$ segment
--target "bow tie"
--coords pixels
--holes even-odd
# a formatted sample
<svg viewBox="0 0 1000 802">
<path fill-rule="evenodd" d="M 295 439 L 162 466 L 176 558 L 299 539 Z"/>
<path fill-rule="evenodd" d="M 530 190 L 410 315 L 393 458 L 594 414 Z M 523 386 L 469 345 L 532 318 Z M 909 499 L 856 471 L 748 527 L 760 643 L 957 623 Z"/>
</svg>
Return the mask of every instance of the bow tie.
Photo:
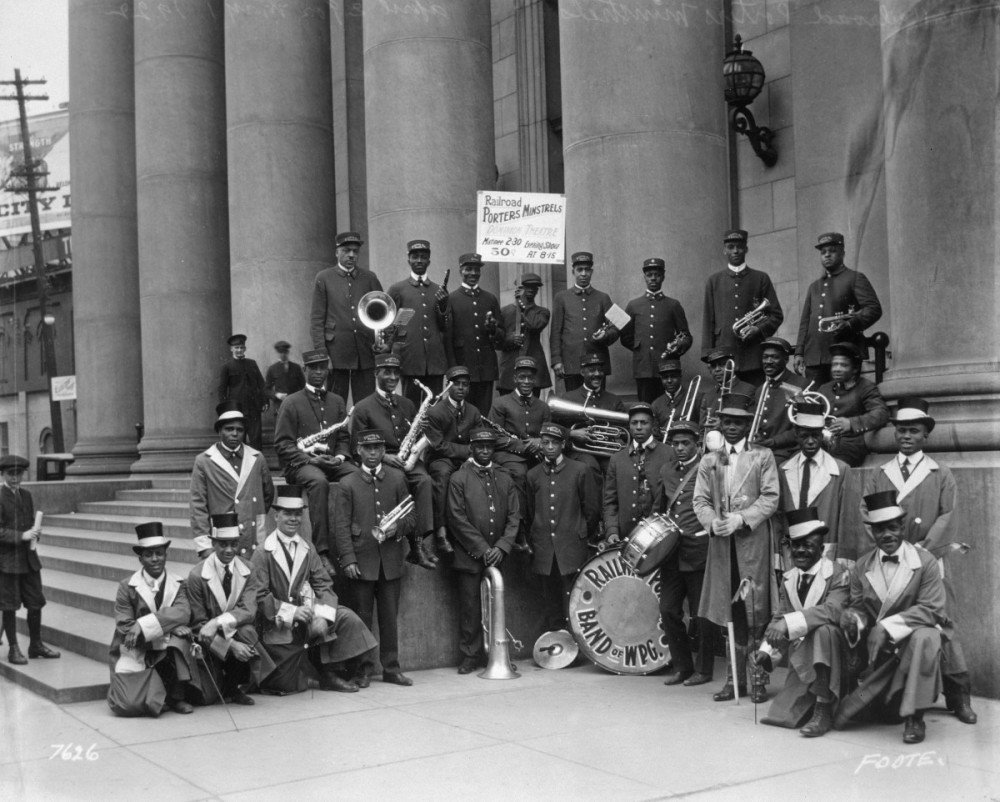
<svg viewBox="0 0 1000 802">
<path fill-rule="evenodd" d="M 235 449 L 237 450 L 231 451 L 224 448 L 224 453 L 228 458 L 237 460 L 242 459 L 243 453 L 242 447 Z"/>
<path fill-rule="evenodd" d="M 633 441 L 630 451 L 633 455 L 637 453 L 643 452 L 647 450 L 652 450 L 654 444 L 651 441 L 648 445 L 638 444 Z"/>
<path fill-rule="evenodd" d="M 899 564 L 899 555 L 884 555 L 880 558 L 883 564 L 888 563 Z"/>
<path fill-rule="evenodd" d="M 664 298 L 663 292 L 659 291 L 654 293 L 647 290 L 645 294 L 647 298 L 654 300 L 658 300 Z"/>
<path fill-rule="evenodd" d="M 492 467 L 484 467 L 477 464 L 475 467 L 475 469 L 479 475 L 484 476 L 488 476 L 492 474 Z"/>
<path fill-rule="evenodd" d="M 380 466 L 375 472 L 371 472 L 364 468 L 364 473 L 367 478 L 372 481 L 376 480 L 380 481 L 383 477 L 383 472 Z"/>
<path fill-rule="evenodd" d="M 429 285 L 429 283 L 426 279 L 420 278 L 419 277 L 416 281 L 417 286 L 421 287 L 425 287 Z"/>
<path fill-rule="evenodd" d="M 384 404 L 391 408 L 395 408 L 397 405 L 396 399 L 395 399 L 393 394 L 388 394 L 384 396 L 380 396 Z"/>
<path fill-rule="evenodd" d="M 342 269 L 342 274 L 349 279 L 353 280 L 356 276 L 356 270 L 347 271 Z"/>
<path fill-rule="evenodd" d="M 584 288 L 574 287 L 573 290 L 575 294 L 580 295 L 589 295 L 590 291 L 590 288 Z"/>
<path fill-rule="evenodd" d="M 481 291 L 479 288 L 475 288 L 471 289 L 463 288 L 463 291 L 466 295 L 474 297 L 478 297 Z"/>
<path fill-rule="evenodd" d="M 518 399 L 521 404 L 526 407 L 530 405 L 533 398 L 533 395 L 524 396 L 518 393 Z"/>
</svg>

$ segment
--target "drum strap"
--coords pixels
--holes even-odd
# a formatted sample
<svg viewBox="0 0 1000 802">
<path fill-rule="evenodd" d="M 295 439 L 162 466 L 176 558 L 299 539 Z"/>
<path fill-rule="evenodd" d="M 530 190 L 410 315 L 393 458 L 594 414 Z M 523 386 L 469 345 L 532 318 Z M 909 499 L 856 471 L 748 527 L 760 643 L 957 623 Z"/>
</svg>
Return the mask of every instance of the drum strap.
<svg viewBox="0 0 1000 802">
<path fill-rule="evenodd" d="M 693 465 L 682 478 L 673 494 L 670 498 L 667 504 L 667 509 L 664 511 L 669 515 L 669 510 L 677 500 L 683 491 L 685 486 L 688 481 L 697 470 L 698 466 L 698 462 L 695 462 Z"/>
</svg>

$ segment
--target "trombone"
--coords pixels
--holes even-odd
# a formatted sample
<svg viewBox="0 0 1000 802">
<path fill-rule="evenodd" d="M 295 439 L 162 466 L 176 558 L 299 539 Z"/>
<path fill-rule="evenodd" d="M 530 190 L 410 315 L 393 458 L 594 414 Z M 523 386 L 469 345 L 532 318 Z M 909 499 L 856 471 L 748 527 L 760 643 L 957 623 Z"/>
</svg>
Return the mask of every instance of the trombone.
<svg viewBox="0 0 1000 802">
<path fill-rule="evenodd" d="M 698 393 L 699 394 L 702 377 L 698 375 L 689 382 L 684 399 L 680 408 L 680 415 L 679 420 L 686 420 L 693 421 L 694 409 Z M 674 421 L 677 408 L 675 407 L 671 412 L 663 432 L 663 442 L 666 443 L 669 438 L 670 429 Z"/>
<path fill-rule="evenodd" d="M 735 361 L 731 358 L 725 363 L 722 380 L 719 386 L 717 406 L 715 410 L 709 410 L 706 415 L 705 428 L 705 450 L 716 450 L 722 447 L 724 441 L 721 434 L 717 428 L 720 422 L 719 414 L 723 406 L 723 397 L 731 393 L 733 384 L 735 380 Z"/>
</svg>

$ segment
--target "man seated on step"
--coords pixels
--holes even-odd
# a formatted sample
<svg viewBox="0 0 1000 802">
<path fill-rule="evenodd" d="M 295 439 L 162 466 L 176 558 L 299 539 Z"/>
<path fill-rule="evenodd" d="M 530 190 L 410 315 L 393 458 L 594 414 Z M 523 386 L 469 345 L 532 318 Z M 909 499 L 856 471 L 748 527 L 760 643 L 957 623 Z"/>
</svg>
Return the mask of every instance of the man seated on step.
<svg viewBox="0 0 1000 802">
<path fill-rule="evenodd" d="M 211 678 L 203 676 L 202 689 L 206 705 L 217 702 L 220 694 L 225 702 L 247 705 L 256 703 L 247 690 L 259 686 L 261 678 L 273 671 L 274 666 L 264 650 L 258 647 L 258 635 L 255 627 L 257 584 L 250 565 L 237 555 L 241 540 L 238 515 L 234 512 L 211 516 L 211 540 L 213 554 L 192 568 L 187 580 L 187 588 L 191 609 L 190 625 L 202 649 L 201 669 L 211 672 Z"/>
<path fill-rule="evenodd" d="M 45 604 L 40 573 L 41 565 L 36 549 L 41 530 L 40 523 L 36 523 L 32 495 L 20 487 L 22 478 L 29 464 L 27 459 L 13 454 L 0 458 L 0 472 L 3 482 L 0 492 L 0 609 L 2 613 L 2 626 L 9 645 L 8 659 L 11 664 L 22 665 L 29 663 L 19 648 L 15 614 L 22 604 L 26 607 L 29 638 L 28 658 L 60 658 L 60 653 L 46 646 L 41 639 L 41 609 Z"/>
<path fill-rule="evenodd" d="M 188 626 L 191 613 L 186 587 L 183 578 L 166 572 L 166 554 L 171 542 L 163 536 L 162 522 L 148 522 L 135 527 L 139 542 L 132 547 L 143 567 L 119 583 L 115 605 L 115 631 L 110 648 L 112 678 L 108 698 L 112 712 L 121 716 L 158 716 L 164 707 L 186 715 L 194 711 L 187 699 L 188 694 L 200 695 L 190 650 L 191 631 Z M 153 669 L 166 694 L 155 688 L 148 669 Z"/>
<path fill-rule="evenodd" d="M 377 640 L 353 611 L 339 604 L 330 577 L 314 547 L 299 535 L 305 505 L 302 488 L 295 486 L 279 487 L 273 507 L 277 527 L 253 555 L 252 566 L 258 584 L 257 616 L 262 646 L 276 665 L 275 670 L 261 682 L 261 691 L 283 696 L 307 690 L 311 666 L 319 673 L 319 687 L 324 691 L 357 692 L 360 686 L 346 678 L 354 675 L 354 664 L 374 662 Z"/>
</svg>

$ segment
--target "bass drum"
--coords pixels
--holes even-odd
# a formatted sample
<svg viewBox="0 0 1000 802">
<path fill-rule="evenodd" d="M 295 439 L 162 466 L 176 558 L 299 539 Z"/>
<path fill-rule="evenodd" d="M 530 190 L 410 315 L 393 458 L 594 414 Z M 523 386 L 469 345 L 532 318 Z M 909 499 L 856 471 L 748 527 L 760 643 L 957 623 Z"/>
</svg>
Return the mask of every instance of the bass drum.
<svg viewBox="0 0 1000 802">
<path fill-rule="evenodd" d="M 643 675 L 652 673 L 664 667 L 670 659 L 659 615 L 659 577 L 657 571 L 645 578 L 640 578 L 622 558 L 621 546 L 616 546 L 594 557 L 585 563 L 575 580 L 569 599 L 569 618 L 570 630 L 584 655 L 601 668 L 616 674 Z"/>
<path fill-rule="evenodd" d="M 622 558 L 638 576 L 645 577 L 656 571 L 680 544 L 680 528 L 674 521 L 661 514 L 653 514 L 639 522 L 625 541 L 622 550 Z"/>
</svg>

